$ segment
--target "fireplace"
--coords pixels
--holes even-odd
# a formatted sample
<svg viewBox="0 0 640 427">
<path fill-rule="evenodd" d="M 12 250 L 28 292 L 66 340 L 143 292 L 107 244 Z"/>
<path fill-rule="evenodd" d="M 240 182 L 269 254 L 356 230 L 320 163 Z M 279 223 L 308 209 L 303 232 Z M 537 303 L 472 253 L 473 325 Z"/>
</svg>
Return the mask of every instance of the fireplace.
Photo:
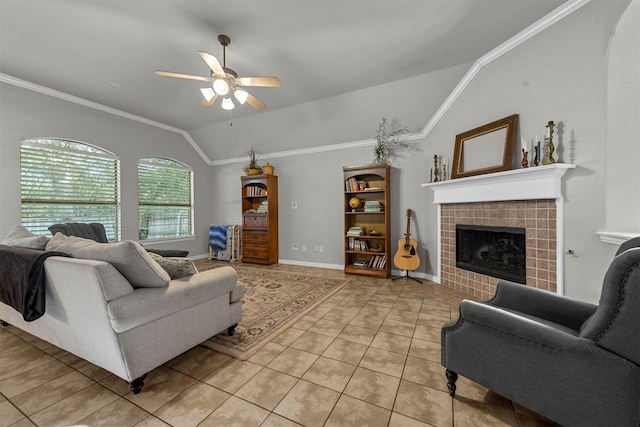
<svg viewBox="0 0 640 427">
<path fill-rule="evenodd" d="M 496 227 L 472 225 L 456 224 L 456 267 L 459 268 L 518 283 L 526 284 L 526 240 L 524 228 L 504 227 Z"/>
</svg>

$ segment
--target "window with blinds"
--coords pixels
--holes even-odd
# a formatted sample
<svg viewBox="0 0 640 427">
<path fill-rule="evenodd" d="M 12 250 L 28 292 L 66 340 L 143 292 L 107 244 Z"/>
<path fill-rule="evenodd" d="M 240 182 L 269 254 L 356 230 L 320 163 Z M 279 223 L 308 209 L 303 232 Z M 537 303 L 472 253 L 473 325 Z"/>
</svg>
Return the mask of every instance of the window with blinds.
<svg viewBox="0 0 640 427">
<path fill-rule="evenodd" d="M 189 236 L 193 235 L 193 203 L 192 199 L 193 173 L 192 169 L 185 165 L 173 160 L 162 158 L 146 158 L 140 160 L 138 164 L 139 210 L 139 240 L 162 239 Z"/>
<path fill-rule="evenodd" d="M 35 234 L 49 234 L 48 226 L 58 223 L 75 222 L 89 223 L 94 222 L 103 223 L 109 241 L 120 240 L 119 159 L 114 154 L 93 146 L 79 142 L 59 139 L 29 139 L 21 142 L 21 210 L 22 224 Z"/>
</svg>

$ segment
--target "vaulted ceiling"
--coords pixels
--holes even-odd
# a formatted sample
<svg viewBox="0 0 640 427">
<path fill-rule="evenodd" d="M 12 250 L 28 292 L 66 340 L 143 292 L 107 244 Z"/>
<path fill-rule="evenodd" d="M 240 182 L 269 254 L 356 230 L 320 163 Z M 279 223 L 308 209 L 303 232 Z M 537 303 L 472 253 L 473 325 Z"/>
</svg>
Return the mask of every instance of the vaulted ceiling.
<svg viewBox="0 0 640 427">
<path fill-rule="evenodd" d="M 172 126 L 188 132 L 210 124 L 230 120 L 231 114 L 220 108 L 220 101 L 209 107 L 201 106 L 202 95 L 199 89 L 208 85 L 201 82 L 156 76 L 155 69 L 207 76 L 211 73 L 197 51 L 209 52 L 223 62 L 222 49 L 216 38 L 220 34 L 228 34 L 232 41 L 226 51 L 226 65 L 242 76 L 278 76 L 282 82 L 281 88 L 250 88 L 249 92 L 265 103 L 270 111 L 329 97 L 474 61 L 562 4 L 565 0 L 496 0 L 340 1 L 318 0 L 278 1 L 108 0 L 89 1 L 81 0 L 0 0 L 0 73 Z M 261 113 L 245 103 L 233 110 L 233 119 Z"/>
</svg>

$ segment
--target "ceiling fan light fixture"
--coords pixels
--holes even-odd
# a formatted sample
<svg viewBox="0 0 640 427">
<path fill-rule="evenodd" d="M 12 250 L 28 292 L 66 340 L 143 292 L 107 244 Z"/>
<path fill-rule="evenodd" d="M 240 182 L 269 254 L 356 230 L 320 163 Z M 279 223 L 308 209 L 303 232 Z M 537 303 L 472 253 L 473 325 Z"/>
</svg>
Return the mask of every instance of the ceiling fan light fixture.
<svg viewBox="0 0 640 427">
<path fill-rule="evenodd" d="M 221 107 L 226 110 L 231 110 L 235 108 L 235 106 L 233 102 L 230 97 L 224 97 L 222 101 Z"/>
<path fill-rule="evenodd" d="M 226 80 L 222 79 L 215 79 L 212 86 L 214 91 L 219 95 L 222 96 L 226 96 L 229 92 L 230 88 L 228 83 Z"/>
<path fill-rule="evenodd" d="M 215 95 L 213 88 L 201 88 L 201 93 L 202 91 L 203 96 L 207 102 L 210 102 L 211 100 Z"/>
<path fill-rule="evenodd" d="M 241 105 L 245 104 L 247 100 L 248 96 L 248 92 L 243 89 L 239 88 L 234 91 L 234 95 Z"/>
</svg>

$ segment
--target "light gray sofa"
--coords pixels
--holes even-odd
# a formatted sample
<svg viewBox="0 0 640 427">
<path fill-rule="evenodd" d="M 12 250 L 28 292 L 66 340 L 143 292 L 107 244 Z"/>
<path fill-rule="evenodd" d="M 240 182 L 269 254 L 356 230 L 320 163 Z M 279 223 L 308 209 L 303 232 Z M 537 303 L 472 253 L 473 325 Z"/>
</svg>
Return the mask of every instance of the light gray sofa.
<svg viewBox="0 0 640 427">
<path fill-rule="evenodd" d="M 141 391 L 147 373 L 225 329 L 230 335 L 241 318 L 243 289 L 237 282 L 236 270 L 227 266 L 168 281 L 168 285 L 153 287 L 135 287 L 110 263 L 103 261 L 52 256 L 45 261 L 46 283 L 46 310 L 43 316 L 33 322 L 25 322 L 20 312 L 0 301 L 0 319 L 109 371 L 130 383 L 130 388 L 135 394 Z"/>
</svg>

